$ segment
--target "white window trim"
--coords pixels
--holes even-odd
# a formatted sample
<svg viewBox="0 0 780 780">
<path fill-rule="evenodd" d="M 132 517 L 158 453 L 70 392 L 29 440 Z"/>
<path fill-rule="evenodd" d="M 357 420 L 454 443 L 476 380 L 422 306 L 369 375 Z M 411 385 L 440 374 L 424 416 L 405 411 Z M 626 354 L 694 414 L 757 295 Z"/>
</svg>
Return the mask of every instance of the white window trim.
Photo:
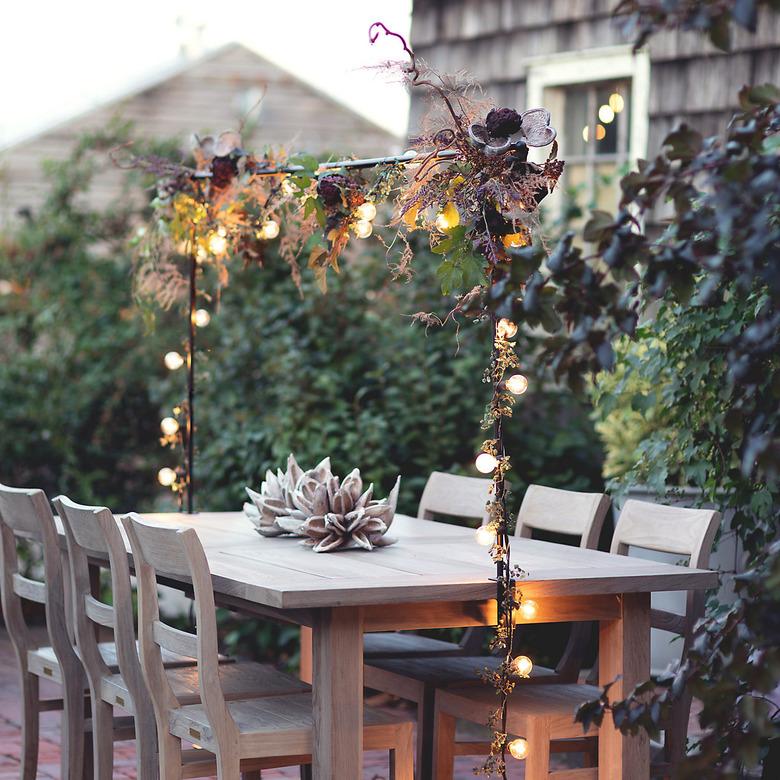
<svg viewBox="0 0 780 780">
<path fill-rule="evenodd" d="M 569 52 L 529 59 L 527 63 L 527 108 L 545 106 L 544 89 L 614 79 L 631 78 L 632 123 L 628 158 L 633 166 L 637 159 L 646 157 L 648 140 L 649 122 L 650 59 L 647 51 L 632 52 L 631 46 L 617 46 L 574 52 Z"/>
</svg>

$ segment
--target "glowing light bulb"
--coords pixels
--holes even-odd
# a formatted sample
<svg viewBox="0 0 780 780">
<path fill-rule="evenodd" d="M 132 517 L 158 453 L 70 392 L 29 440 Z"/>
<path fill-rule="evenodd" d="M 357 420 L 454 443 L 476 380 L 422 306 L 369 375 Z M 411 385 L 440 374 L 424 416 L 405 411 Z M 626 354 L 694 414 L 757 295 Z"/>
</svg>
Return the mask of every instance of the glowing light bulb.
<svg viewBox="0 0 780 780">
<path fill-rule="evenodd" d="M 281 184 L 281 189 L 282 193 L 286 196 L 291 196 L 295 194 L 298 188 L 289 178 L 285 178 Z"/>
<path fill-rule="evenodd" d="M 533 663 L 528 656 L 521 655 L 514 659 L 511 666 L 512 672 L 518 676 L 524 678 L 528 678 L 531 674 L 533 667 Z"/>
<path fill-rule="evenodd" d="M 518 738 L 509 742 L 507 746 L 508 749 L 513 758 L 521 760 L 525 759 L 529 753 L 529 743 L 523 738 Z"/>
<path fill-rule="evenodd" d="M 619 93 L 615 92 L 610 95 L 608 101 L 609 106 L 615 114 L 619 113 L 623 110 L 625 106 L 625 102 L 623 97 Z"/>
<path fill-rule="evenodd" d="M 219 233 L 214 233 L 209 237 L 208 244 L 209 251 L 214 255 L 219 256 L 225 253 L 227 246 L 227 238 Z"/>
<path fill-rule="evenodd" d="M 13 291 L 13 284 L 8 280 L 4 279 L 0 279 L 0 295 L 10 295 Z"/>
<path fill-rule="evenodd" d="M 497 459 L 492 454 L 485 452 L 481 452 L 477 457 L 475 461 L 475 465 L 478 471 L 485 474 L 491 473 L 497 467 L 498 463 Z"/>
<path fill-rule="evenodd" d="M 475 533 L 476 540 L 479 545 L 488 547 L 494 544 L 496 537 L 494 530 L 489 526 L 485 525 L 478 528 Z"/>
<path fill-rule="evenodd" d="M 279 235 L 280 229 L 279 223 L 274 220 L 269 219 L 262 223 L 260 230 L 260 237 L 266 240 L 271 240 L 275 238 Z"/>
<path fill-rule="evenodd" d="M 194 324 L 198 327 L 206 327 L 210 322 L 211 316 L 208 310 L 204 309 L 197 309 L 193 314 L 193 320 Z"/>
<path fill-rule="evenodd" d="M 589 126 L 587 125 L 583 127 L 582 134 L 583 141 L 587 143 L 589 140 Z"/>
<path fill-rule="evenodd" d="M 163 433 L 168 436 L 172 436 L 178 432 L 179 428 L 179 423 L 175 418 L 171 417 L 166 417 L 161 420 L 160 426 Z"/>
<path fill-rule="evenodd" d="M 157 477 L 159 484 L 165 487 L 170 487 L 175 483 L 177 475 L 173 469 L 166 467 L 159 469 Z"/>
<path fill-rule="evenodd" d="M 513 374 L 506 382 L 506 387 L 512 394 L 519 395 L 525 393 L 528 387 L 528 380 L 524 375 L 518 374 Z"/>
<path fill-rule="evenodd" d="M 519 233 L 508 234 L 503 237 L 503 243 L 506 248 L 520 248 L 528 245 L 529 241 L 527 233 L 523 232 L 517 232 Z"/>
<path fill-rule="evenodd" d="M 175 351 L 172 351 L 165 354 L 164 361 L 165 366 L 170 370 L 177 370 L 185 363 L 183 356 L 179 353 Z"/>
<path fill-rule="evenodd" d="M 503 339 L 511 339 L 517 334 L 518 326 L 513 322 L 506 318 L 501 318 L 497 324 L 496 329 L 496 337 Z"/>
<path fill-rule="evenodd" d="M 609 124 L 614 120 L 615 114 L 614 110 L 607 104 L 602 104 L 598 110 L 598 114 L 599 120 L 605 124 Z"/>
<path fill-rule="evenodd" d="M 522 600 L 519 610 L 521 617 L 526 620 L 532 620 L 538 615 L 538 606 L 536 602 L 532 600 Z"/>
<path fill-rule="evenodd" d="M 375 204 L 372 202 L 366 201 L 355 209 L 355 217 L 360 220 L 372 220 L 376 217 L 377 211 Z"/>
<path fill-rule="evenodd" d="M 369 220 L 361 219 L 352 224 L 354 231 L 357 237 L 362 238 L 367 238 L 373 233 L 373 225 Z"/>
<path fill-rule="evenodd" d="M 600 124 L 596 124 L 596 140 L 599 141 L 604 139 L 606 135 L 606 129 Z"/>
<path fill-rule="evenodd" d="M 456 206 L 452 203 L 448 203 L 437 216 L 435 220 L 435 227 L 441 232 L 445 232 L 459 225 L 460 223 L 460 216 Z"/>
<path fill-rule="evenodd" d="M 196 260 L 198 263 L 202 263 L 208 258 L 208 254 L 205 248 L 201 246 L 197 249 L 196 256 Z"/>
</svg>

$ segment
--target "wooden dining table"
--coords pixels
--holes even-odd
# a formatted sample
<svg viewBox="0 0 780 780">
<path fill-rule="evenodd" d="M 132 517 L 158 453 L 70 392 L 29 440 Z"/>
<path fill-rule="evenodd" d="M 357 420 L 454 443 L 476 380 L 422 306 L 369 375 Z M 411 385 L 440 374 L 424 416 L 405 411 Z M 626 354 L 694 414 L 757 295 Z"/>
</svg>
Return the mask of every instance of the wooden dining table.
<svg viewBox="0 0 780 780">
<path fill-rule="evenodd" d="M 357 780 L 362 777 L 363 632 L 496 625 L 495 569 L 485 548 L 477 545 L 472 529 L 397 514 L 390 530 L 397 543 L 368 552 L 360 549 L 316 554 L 297 539 L 284 537 L 266 538 L 257 534 L 248 518 L 238 512 L 196 514 L 164 513 L 143 515 L 154 523 L 195 528 L 205 549 L 216 595 L 220 603 L 251 614 L 301 625 L 311 631 L 314 722 L 313 774 L 317 780 Z M 537 602 L 534 616 L 515 615 L 518 624 L 592 620 L 599 623 L 599 684 L 613 683 L 610 693 L 617 700 L 650 675 L 650 593 L 713 588 L 718 584 L 718 573 L 523 538 L 511 539 L 511 561 L 528 573 L 517 583 L 523 599 Z M 645 734 L 625 738 L 605 719 L 599 735 L 599 778 L 640 780 L 649 777 L 649 743 Z"/>
</svg>

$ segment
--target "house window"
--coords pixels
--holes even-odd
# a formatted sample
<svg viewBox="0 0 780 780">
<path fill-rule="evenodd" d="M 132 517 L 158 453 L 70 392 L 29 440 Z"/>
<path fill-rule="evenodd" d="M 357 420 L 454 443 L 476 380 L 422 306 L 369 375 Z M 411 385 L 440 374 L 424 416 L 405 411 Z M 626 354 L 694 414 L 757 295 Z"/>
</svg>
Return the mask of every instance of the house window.
<svg viewBox="0 0 780 780">
<path fill-rule="evenodd" d="M 562 185 L 578 204 L 611 211 L 615 205 L 619 179 L 627 170 L 630 163 L 631 80 L 569 85 L 563 89 L 564 114 L 562 119 L 560 144 L 563 157 L 566 161 L 565 176 Z"/>
<path fill-rule="evenodd" d="M 618 202 L 620 177 L 640 158 L 645 156 L 647 143 L 650 62 L 646 51 L 634 55 L 629 48 L 621 46 L 545 57 L 528 62 L 527 108 L 544 106 L 550 110 L 558 133 L 559 157 L 567 162 L 558 191 L 545 202 L 548 211 L 559 217 L 571 204 L 580 207 L 585 217 L 590 209 L 614 210 Z"/>
</svg>

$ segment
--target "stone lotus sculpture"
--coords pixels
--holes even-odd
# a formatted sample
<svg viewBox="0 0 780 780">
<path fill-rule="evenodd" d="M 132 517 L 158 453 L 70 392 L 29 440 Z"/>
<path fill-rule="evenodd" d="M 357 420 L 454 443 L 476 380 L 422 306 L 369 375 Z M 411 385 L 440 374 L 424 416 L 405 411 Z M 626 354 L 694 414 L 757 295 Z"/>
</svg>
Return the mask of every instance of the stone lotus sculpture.
<svg viewBox="0 0 780 780">
<path fill-rule="evenodd" d="M 363 483 L 359 470 L 355 469 L 340 483 L 338 477 L 333 477 L 315 489 L 312 502 L 312 514 L 302 526 L 302 531 L 308 538 L 304 543 L 313 547 L 315 552 L 325 552 L 341 549 L 360 548 L 371 550 L 376 546 L 386 546 L 395 542 L 394 538 L 385 535 L 394 518 L 400 486 L 400 475 L 388 498 L 379 500 L 373 498 L 373 483 L 363 492 Z"/>
<path fill-rule="evenodd" d="M 386 535 L 394 517 L 400 486 L 400 476 L 388 498 L 379 500 L 373 498 L 373 483 L 364 491 L 360 471 L 356 468 L 342 480 L 332 474 L 329 458 L 325 458 L 313 469 L 303 471 L 291 453 L 288 459 L 286 471 L 278 470 L 276 474 L 268 470 L 260 492 L 245 488 L 253 503 L 244 505 L 245 512 L 261 535 L 270 537 L 288 535 L 306 537 L 304 542 L 318 552 L 359 548 L 370 550 L 377 546 L 387 546 L 396 540 Z"/>
</svg>

